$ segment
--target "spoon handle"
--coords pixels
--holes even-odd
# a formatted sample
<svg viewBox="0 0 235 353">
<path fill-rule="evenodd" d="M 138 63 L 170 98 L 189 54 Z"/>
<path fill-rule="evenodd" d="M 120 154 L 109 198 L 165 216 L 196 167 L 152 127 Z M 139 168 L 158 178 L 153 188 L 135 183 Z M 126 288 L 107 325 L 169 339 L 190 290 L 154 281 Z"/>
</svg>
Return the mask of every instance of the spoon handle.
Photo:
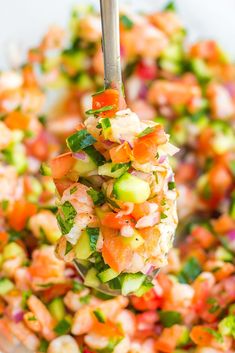
<svg viewBox="0 0 235 353">
<path fill-rule="evenodd" d="M 100 0 L 101 15 L 102 25 L 102 44 L 104 60 L 104 67 L 105 75 L 104 82 L 105 88 L 116 88 L 121 90 L 122 86 L 121 68 L 120 55 L 120 46 L 119 23 L 119 11 L 118 0 Z"/>
</svg>

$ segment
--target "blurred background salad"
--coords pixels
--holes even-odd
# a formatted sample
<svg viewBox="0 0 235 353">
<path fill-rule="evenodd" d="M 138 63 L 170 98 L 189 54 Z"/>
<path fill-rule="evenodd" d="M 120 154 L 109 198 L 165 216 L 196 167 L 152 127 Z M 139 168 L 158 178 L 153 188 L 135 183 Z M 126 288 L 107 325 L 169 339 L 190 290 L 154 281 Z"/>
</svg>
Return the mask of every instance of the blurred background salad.
<svg viewBox="0 0 235 353">
<path fill-rule="evenodd" d="M 235 223 L 234 162 L 235 67 L 227 52 L 234 58 L 233 40 L 235 29 L 232 18 L 235 4 L 233 0 L 189 0 L 176 1 L 181 16 L 176 15 L 172 2 L 161 12 L 155 11 L 164 8 L 165 2 L 145 1 L 144 6 L 151 14 L 138 16 L 131 11 L 123 10 L 121 16 L 122 59 L 126 94 L 130 107 L 142 117 L 162 123 L 180 151 L 171 161 L 175 171 L 177 188 L 179 192 L 179 213 L 178 242 L 169 255 L 169 265 L 162 270 L 148 292 L 149 282 L 141 290 L 142 297 L 135 296 L 111 298 L 83 286 L 72 264 L 61 261 L 54 254 L 55 245 L 61 234 L 56 221 L 55 190 L 48 165 L 52 158 L 65 150 L 65 139 L 85 117 L 84 113 L 90 106 L 90 95 L 103 86 L 102 59 L 100 41 L 99 17 L 89 6 L 73 8 L 73 1 L 9 1 L 1 8 L 0 23 L 1 69 L 16 66 L 16 70 L 0 72 L 0 315 L 0 331 L 11 342 L 6 345 L 0 340 L 0 352 L 9 353 L 14 345 L 21 343 L 31 351 L 49 353 L 144 353 L 235 353 Z M 56 187 L 62 193 L 65 186 L 62 180 Z M 66 255 L 69 260 L 71 248 L 66 248 Z M 49 101 L 52 111 L 43 103 Z M 51 24 L 62 25 L 62 28 L 55 26 L 48 29 Z M 180 234 L 186 237 L 180 243 Z M 135 9 L 138 1 L 133 1 Z M 73 213 L 68 216 L 73 221 Z"/>
</svg>

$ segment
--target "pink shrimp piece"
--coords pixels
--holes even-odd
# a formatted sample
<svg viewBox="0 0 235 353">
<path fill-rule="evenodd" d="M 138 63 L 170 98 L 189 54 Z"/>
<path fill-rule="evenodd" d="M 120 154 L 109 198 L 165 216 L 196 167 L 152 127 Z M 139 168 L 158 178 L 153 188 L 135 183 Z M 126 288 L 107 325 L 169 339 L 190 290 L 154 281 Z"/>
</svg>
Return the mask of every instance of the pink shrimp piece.
<svg viewBox="0 0 235 353">
<path fill-rule="evenodd" d="M 64 191 L 61 201 L 62 204 L 67 201 L 71 203 L 78 213 L 88 213 L 93 212 L 94 205 L 92 199 L 87 193 L 89 189 L 88 187 L 82 184 L 78 183 L 74 184 L 69 188 Z M 75 187 L 77 187 L 76 191 L 71 194 L 70 190 Z"/>
<path fill-rule="evenodd" d="M 207 96 L 210 102 L 211 107 L 212 111 L 213 117 L 221 119 L 227 119 L 234 115 L 235 113 L 235 105 L 232 99 L 232 98 L 226 88 L 221 85 L 214 83 L 212 83 L 208 86 L 207 91 Z"/>
<path fill-rule="evenodd" d="M 15 272 L 22 266 L 23 258 L 20 256 L 18 256 L 18 257 L 4 261 L 3 265 L 2 266 L 2 273 L 6 276 L 11 278 L 14 277 Z"/>
<path fill-rule="evenodd" d="M 42 326 L 42 334 L 44 338 L 48 340 L 53 340 L 51 339 L 55 338 L 55 334 L 53 330 L 55 326 L 56 323 L 54 319 L 46 307 L 36 296 L 32 295 L 28 298 L 27 304 L 32 313 L 35 315 L 39 322 Z"/>
<path fill-rule="evenodd" d="M 98 16 L 90 15 L 85 15 L 87 16 L 79 20 L 78 28 L 79 36 L 88 41 L 92 42 L 96 42 L 100 40 L 101 38 L 101 25 L 100 20 Z"/>
<path fill-rule="evenodd" d="M 47 50 L 52 49 L 59 48 L 62 46 L 65 35 L 65 33 L 63 29 L 61 27 L 54 25 L 55 26 L 51 26 L 49 30 L 43 39 L 40 46 L 43 50 Z"/>
<path fill-rule="evenodd" d="M 116 317 L 115 322 L 121 325 L 122 330 L 129 336 L 134 336 L 136 329 L 136 317 L 134 313 L 129 310 L 125 309 L 124 308 Z"/>
<path fill-rule="evenodd" d="M 75 314 L 73 321 L 71 332 L 75 335 L 80 335 L 88 333 L 91 329 L 94 323 L 95 318 L 91 307 L 87 306 L 83 306 L 85 307 L 80 308 Z"/>
<path fill-rule="evenodd" d="M 122 296 L 118 296 L 118 297 L 103 302 L 98 306 L 107 318 L 111 320 L 115 319 L 115 318 L 121 311 L 123 309 L 128 305 L 128 299 Z"/>
<path fill-rule="evenodd" d="M 80 301 L 80 298 L 84 296 L 89 294 L 90 292 L 88 288 L 85 288 L 85 289 L 78 293 L 74 293 L 73 291 L 68 291 L 65 296 L 64 298 L 64 302 L 67 308 L 72 311 L 75 312 L 79 310 L 83 305 Z"/>
<path fill-rule="evenodd" d="M 166 47 L 168 43 L 168 40 L 165 34 L 152 25 L 145 21 L 144 22 L 136 24 L 131 30 L 127 31 L 121 31 L 121 40 L 124 50 L 125 55 L 129 58 L 134 56 L 139 55 L 149 58 L 157 58 Z M 136 40 L 136 38 L 140 38 L 142 40 Z"/>
<path fill-rule="evenodd" d="M 149 16 L 151 23 L 157 27 L 162 31 L 168 36 L 172 36 L 175 33 L 182 29 L 182 24 L 178 16 L 173 12 L 171 11 L 167 11 L 169 12 L 158 12 L 153 14 Z"/>
<path fill-rule="evenodd" d="M 139 117 L 142 120 L 153 120 L 156 116 L 156 112 L 154 108 L 144 100 L 140 99 L 139 99 L 135 101 L 134 101 L 129 104 L 130 109 L 134 111 Z"/>
<path fill-rule="evenodd" d="M 27 267 L 20 267 L 16 269 L 14 273 L 14 278 L 16 285 L 16 287 L 23 291 L 28 290 L 31 288 L 31 277 Z"/>
<path fill-rule="evenodd" d="M 31 281 L 33 288 L 38 289 L 38 284 L 44 284 L 50 282 L 55 282 L 63 281 L 64 277 L 64 272 L 65 266 L 64 262 L 60 260 L 55 256 L 54 251 L 54 246 L 47 246 L 40 249 L 34 250 L 32 257 L 32 262 L 29 268 L 29 272 L 31 276 Z"/>
<path fill-rule="evenodd" d="M 156 80 L 152 85 L 148 93 L 148 99 L 150 103 L 160 105 L 186 105 L 192 102 L 192 100 L 197 100 L 201 98 L 201 91 L 198 85 L 193 85 L 191 84 L 187 85 L 181 82 L 172 82 L 161 80 Z"/>
<path fill-rule="evenodd" d="M 17 185 L 17 173 L 14 167 L 12 166 L 4 166 L 0 164 L 0 191 L 1 189 L 0 197 L 0 201 L 7 200 L 10 202 L 10 203 L 14 201 Z"/>
<path fill-rule="evenodd" d="M 51 211 L 47 210 L 42 210 L 30 218 L 29 223 L 29 228 L 35 236 L 35 237 L 40 238 L 42 229 L 50 243 L 54 243 L 60 238 L 61 234 L 56 218 L 56 217 Z"/>
<path fill-rule="evenodd" d="M 25 313 L 23 318 L 25 325 L 32 331 L 37 333 L 42 331 L 42 327 L 41 323 L 40 323 L 32 312 L 27 312 L 28 313 Z"/>
<path fill-rule="evenodd" d="M 0 120 L 0 150 L 4 149 L 5 148 L 11 143 L 12 139 L 12 133 L 10 129 L 2 122 Z"/>
<path fill-rule="evenodd" d="M 16 336 L 18 340 L 30 350 L 34 351 L 37 350 L 40 342 L 37 336 L 28 329 L 23 322 L 15 323 L 12 321 L 8 321 L 8 326 L 12 333 Z"/>
</svg>

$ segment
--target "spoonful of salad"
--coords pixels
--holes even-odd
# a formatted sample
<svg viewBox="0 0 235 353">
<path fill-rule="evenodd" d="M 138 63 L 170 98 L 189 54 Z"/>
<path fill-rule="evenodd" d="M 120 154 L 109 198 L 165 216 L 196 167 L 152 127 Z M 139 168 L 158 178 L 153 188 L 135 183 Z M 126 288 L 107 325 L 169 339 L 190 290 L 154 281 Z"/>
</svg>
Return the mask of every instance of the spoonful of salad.
<svg viewBox="0 0 235 353">
<path fill-rule="evenodd" d="M 177 148 L 169 143 L 169 137 L 158 122 L 140 120 L 136 114 L 126 107 L 122 92 L 120 57 L 118 0 L 100 0 L 101 7 L 103 50 L 105 71 L 104 90 L 96 93 L 92 96 L 92 108 L 86 112 L 87 118 L 66 141 L 69 151 L 51 161 L 52 175 L 59 195 L 57 218 L 62 234 L 56 248 L 57 255 L 65 261 L 73 261 L 85 284 L 98 290 L 113 295 L 124 295 L 135 294 L 140 296 L 152 287 L 152 281 L 158 270 L 167 263 L 167 254 L 172 245 L 177 222 L 176 203 L 177 194 L 172 170 L 167 157 L 177 152 Z"/>
</svg>

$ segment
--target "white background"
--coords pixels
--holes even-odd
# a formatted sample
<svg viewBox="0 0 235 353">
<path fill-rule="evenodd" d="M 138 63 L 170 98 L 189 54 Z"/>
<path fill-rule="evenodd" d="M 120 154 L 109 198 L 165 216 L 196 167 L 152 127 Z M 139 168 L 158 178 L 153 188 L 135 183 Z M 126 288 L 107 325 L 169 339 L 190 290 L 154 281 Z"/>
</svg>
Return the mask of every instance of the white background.
<svg viewBox="0 0 235 353">
<path fill-rule="evenodd" d="M 81 3 L 93 3 L 99 5 L 99 0 L 4 0 L 0 0 L 0 69 L 7 67 L 7 55 L 10 43 L 17 43 L 23 53 L 27 47 L 37 44 L 40 37 L 43 35 L 50 24 L 59 24 L 65 27 L 68 20 L 70 11 L 73 5 Z M 177 6 L 182 19 L 189 30 L 190 36 L 192 40 L 196 38 L 216 38 L 220 43 L 231 55 L 235 60 L 235 0 L 176 0 Z M 120 0 L 121 4 L 131 3 L 135 8 L 153 11 L 160 8 L 167 1 L 161 0 Z"/>
</svg>

